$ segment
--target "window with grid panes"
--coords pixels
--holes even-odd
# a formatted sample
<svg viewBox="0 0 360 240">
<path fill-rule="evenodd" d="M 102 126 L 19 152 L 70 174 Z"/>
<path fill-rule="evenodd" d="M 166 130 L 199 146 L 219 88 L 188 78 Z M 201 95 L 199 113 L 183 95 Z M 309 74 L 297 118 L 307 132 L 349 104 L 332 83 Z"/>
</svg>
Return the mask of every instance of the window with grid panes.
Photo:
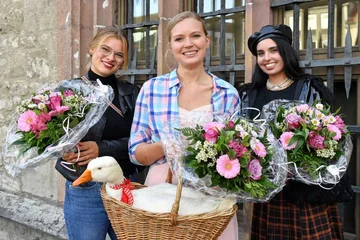
<svg viewBox="0 0 360 240">
<path fill-rule="evenodd" d="M 306 49 L 307 38 L 308 30 L 310 30 L 312 35 L 312 45 L 314 49 L 327 48 L 328 32 L 328 1 L 320 0 L 322 1 L 313 1 L 300 4 L 299 31 L 300 29 L 299 49 Z M 352 36 L 352 46 L 358 45 L 358 5 L 358 1 L 335 1 L 335 22 L 334 47 L 345 47 L 345 36 L 349 28 Z M 276 12 L 283 14 L 284 18 L 282 23 L 288 25 L 293 29 L 294 20 L 293 5 L 289 4 L 275 9 Z M 280 23 L 278 19 L 274 19 L 274 23 Z"/>
<path fill-rule="evenodd" d="M 210 50 L 210 60 L 207 59 L 209 70 L 232 84 L 237 85 L 244 81 L 243 77 L 244 75 L 244 64 L 245 40 L 245 0 L 194 0 L 192 1 L 188 1 L 189 10 L 197 12 L 204 20 L 206 27 L 211 39 Z"/>
<path fill-rule="evenodd" d="M 128 70 L 125 74 L 136 80 L 140 84 L 144 81 L 153 76 L 156 75 L 156 58 L 157 36 L 157 31 L 159 22 L 158 19 L 158 0 L 117 0 L 117 4 L 118 6 L 116 16 L 116 22 L 126 30 L 129 43 L 129 66 Z"/>
</svg>

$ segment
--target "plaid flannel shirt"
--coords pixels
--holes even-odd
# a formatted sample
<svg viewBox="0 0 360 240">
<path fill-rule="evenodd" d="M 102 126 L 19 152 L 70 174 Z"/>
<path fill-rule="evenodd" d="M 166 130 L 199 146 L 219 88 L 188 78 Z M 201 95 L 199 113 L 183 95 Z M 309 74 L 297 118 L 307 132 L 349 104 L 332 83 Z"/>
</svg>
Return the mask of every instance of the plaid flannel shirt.
<svg viewBox="0 0 360 240">
<path fill-rule="evenodd" d="M 129 149 L 130 159 L 134 164 L 142 165 L 135 159 L 135 153 L 137 146 L 141 143 L 153 143 L 160 140 L 160 132 L 169 124 L 173 127 L 180 127 L 178 105 L 178 96 L 181 85 L 175 68 L 171 73 L 159 76 L 149 80 L 143 84 L 136 102 L 135 111 L 131 131 L 129 143 Z M 238 92 L 232 85 L 225 81 L 210 73 L 207 73 L 213 78 L 214 86 L 211 102 L 214 115 L 223 116 L 231 116 L 238 113 L 240 102 Z M 156 164 L 161 164 L 167 161 L 163 158 L 156 160 Z"/>
</svg>

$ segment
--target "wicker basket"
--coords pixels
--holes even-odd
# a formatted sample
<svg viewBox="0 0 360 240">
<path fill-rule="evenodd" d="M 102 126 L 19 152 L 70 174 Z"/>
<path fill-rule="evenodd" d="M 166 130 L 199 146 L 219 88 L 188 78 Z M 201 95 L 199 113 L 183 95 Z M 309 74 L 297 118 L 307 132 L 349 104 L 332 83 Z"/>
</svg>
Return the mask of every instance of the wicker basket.
<svg viewBox="0 0 360 240">
<path fill-rule="evenodd" d="M 203 214 L 193 215 L 185 215 L 177 216 L 181 196 L 182 186 L 181 181 L 178 182 L 176 197 L 172 208 L 171 213 L 154 213 L 142 210 L 136 209 L 127 204 L 109 197 L 106 193 L 105 184 L 101 189 L 101 194 L 104 205 L 111 223 L 118 239 L 125 240 L 148 240 L 152 239 L 161 240 L 173 239 L 190 240 L 206 240 L 217 239 L 224 230 L 237 210 L 236 203 L 231 209 L 218 212 L 211 212 Z"/>
</svg>

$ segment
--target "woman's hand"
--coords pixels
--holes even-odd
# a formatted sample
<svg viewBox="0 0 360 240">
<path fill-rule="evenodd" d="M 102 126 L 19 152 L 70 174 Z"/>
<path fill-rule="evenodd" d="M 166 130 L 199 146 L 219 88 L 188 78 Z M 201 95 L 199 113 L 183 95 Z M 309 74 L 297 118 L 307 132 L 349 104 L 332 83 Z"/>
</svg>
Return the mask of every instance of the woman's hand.
<svg viewBox="0 0 360 240">
<path fill-rule="evenodd" d="M 90 162 L 89 161 L 99 156 L 99 149 L 97 143 L 93 141 L 89 141 L 85 142 L 78 142 L 77 147 L 80 152 L 80 155 L 78 152 L 72 153 L 72 152 L 64 154 L 63 159 L 68 162 L 75 162 L 80 166 L 86 165 Z"/>
</svg>

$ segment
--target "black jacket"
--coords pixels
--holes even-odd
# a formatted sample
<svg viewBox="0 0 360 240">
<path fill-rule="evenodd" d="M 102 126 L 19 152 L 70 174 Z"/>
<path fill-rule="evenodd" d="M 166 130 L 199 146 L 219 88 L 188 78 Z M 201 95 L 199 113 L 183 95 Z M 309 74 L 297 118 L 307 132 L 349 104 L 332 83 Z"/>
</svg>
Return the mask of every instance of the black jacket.
<svg viewBox="0 0 360 240">
<path fill-rule="evenodd" d="M 88 133 L 85 136 L 81 141 L 96 141 L 98 145 L 99 149 L 99 156 L 112 156 L 117 160 L 121 167 L 124 172 L 124 175 L 127 177 L 132 174 L 136 171 L 136 166 L 130 162 L 129 158 L 128 149 L 128 143 L 129 137 L 119 139 L 115 140 L 101 140 L 104 128 L 106 123 L 107 116 L 108 115 L 104 114 L 99 121 L 99 122 L 89 129 Z M 117 80 L 117 85 L 119 96 L 120 109 L 125 119 L 132 121 L 134 113 L 136 100 L 140 89 L 135 85 L 121 80 Z"/>
<path fill-rule="evenodd" d="M 318 90 L 312 85 L 313 81 L 317 81 L 320 79 L 314 78 L 310 74 L 308 77 L 296 81 L 294 84 L 297 84 L 294 99 L 306 102 L 310 104 L 315 101 L 320 99 L 320 94 Z M 257 88 L 251 88 L 249 83 L 244 85 L 239 88 L 239 94 L 241 101 L 240 107 L 241 115 L 244 117 L 249 116 L 251 110 L 244 110 L 245 108 L 250 107 L 254 105 L 257 94 Z M 332 100 L 327 100 L 331 103 L 332 103 Z"/>
</svg>

